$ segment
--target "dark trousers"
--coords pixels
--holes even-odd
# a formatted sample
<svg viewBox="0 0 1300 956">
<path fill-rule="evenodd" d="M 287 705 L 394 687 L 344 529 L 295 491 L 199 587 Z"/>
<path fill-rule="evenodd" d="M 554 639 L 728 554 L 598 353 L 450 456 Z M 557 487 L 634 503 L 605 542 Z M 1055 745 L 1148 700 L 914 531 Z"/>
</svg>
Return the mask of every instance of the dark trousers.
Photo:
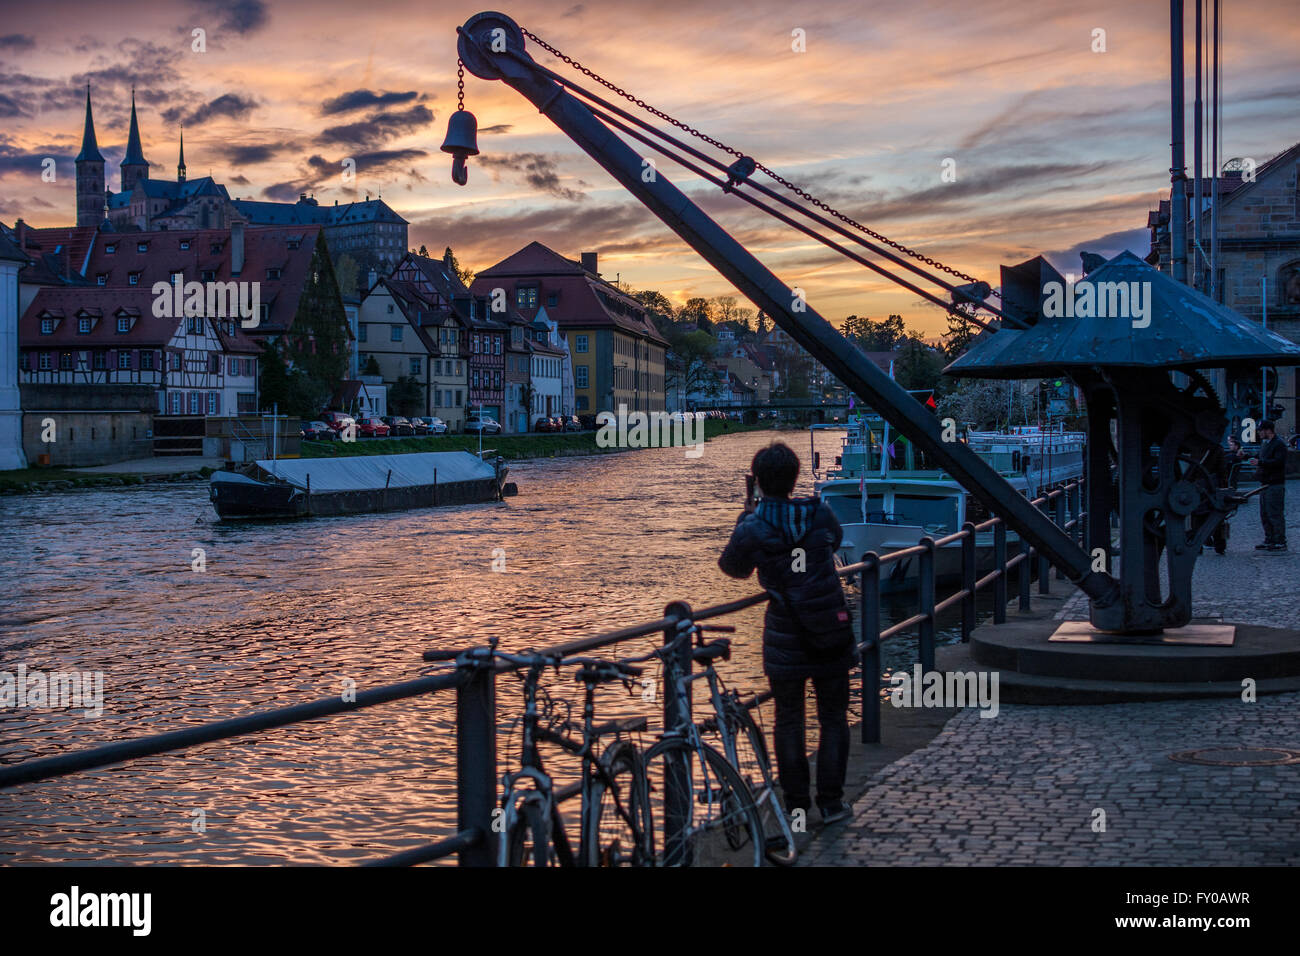
<svg viewBox="0 0 1300 956">
<path fill-rule="evenodd" d="M 1282 545 L 1286 544 L 1286 534 L 1284 510 L 1285 494 L 1285 484 L 1266 485 L 1260 493 L 1260 514 L 1265 536 L 1265 543 Z"/>
<path fill-rule="evenodd" d="M 775 707 L 774 736 L 779 781 L 789 810 L 810 807 L 810 770 L 805 737 L 805 678 L 782 679 L 770 678 Z M 817 762 L 817 803 L 819 807 L 831 806 L 842 799 L 847 768 L 850 735 L 847 715 L 849 698 L 850 680 L 847 672 L 842 675 L 812 678 L 820 733 Z"/>
</svg>

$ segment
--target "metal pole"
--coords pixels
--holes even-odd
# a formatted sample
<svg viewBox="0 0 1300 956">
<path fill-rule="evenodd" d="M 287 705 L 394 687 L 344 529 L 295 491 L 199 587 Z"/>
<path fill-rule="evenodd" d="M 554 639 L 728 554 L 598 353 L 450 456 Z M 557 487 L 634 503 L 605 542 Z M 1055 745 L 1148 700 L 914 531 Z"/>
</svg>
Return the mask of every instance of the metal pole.
<svg viewBox="0 0 1300 956">
<path fill-rule="evenodd" d="M 1185 118 L 1184 93 L 1184 33 L 1183 0 L 1170 0 L 1171 58 L 1171 194 L 1170 217 L 1171 263 L 1173 277 L 1180 282 L 1186 282 L 1186 213 L 1184 127 Z"/>
<path fill-rule="evenodd" d="M 976 614 L 976 564 L 975 525 L 968 521 L 962 527 L 963 537 L 961 543 L 962 561 L 961 576 L 964 595 L 961 603 L 962 629 L 962 642 L 968 642 L 975 626 Z"/>
<path fill-rule="evenodd" d="M 1019 543 L 1024 557 L 1018 565 L 1018 583 L 1019 611 L 1028 612 L 1031 608 L 1031 577 L 1034 560 L 1034 550 L 1022 538 Z"/>
<path fill-rule="evenodd" d="M 493 831 L 493 812 L 496 808 L 496 748 L 495 671 L 491 665 L 475 662 L 462 666 L 462 683 L 458 684 L 456 708 L 457 748 L 457 805 L 459 830 L 476 829 L 483 835 L 479 842 L 458 852 L 459 866 L 493 866 L 496 862 L 496 835 Z"/>
<path fill-rule="evenodd" d="M 1057 526 L 1064 529 L 1066 521 L 1065 516 L 1065 496 L 1063 492 L 1052 499 L 1053 515 L 1053 519 Z M 1062 579 L 1062 576 L 1058 571 L 1057 576 L 1058 581 Z"/>
<path fill-rule="evenodd" d="M 994 624 L 1003 624 L 1006 620 L 1006 607 L 1008 599 L 1007 570 L 1007 553 L 1006 530 L 1005 524 L 999 520 L 994 527 L 994 560 L 995 566 L 998 570 L 998 575 L 994 583 L 994 605 L 993 620 Z"/>
<path fill-rule="evenodd" d="M 880 698 L 881 670 L 880 625 L 880 567 L 878 554 L 869 551 L 862 559 L 865 565 L 859 576 L 862 601 L 860 617 L 860 642 L 863 646 L 860 656 L 862 689 L 862 720 L 861 737 L 862 743 L 879 743 L 881 735 L 881 702 Z"/>
<path fill-rule="evenodd" d="M 1267 378 L 1268 366 L 1262 366 L 1261 371 L 1261 419 L 1271 418 L 1268 411 L 1267 392 Z M 1261 277 L 1262 328 L 1267 330 L 1267 275 Z"/>
<path fill-rule="evenodd" d="M 1050 575 L 1051 565 L 1048 559 L 1039 552 L 1038 573 L 1039 592 L 1042 596 L 1051 594 L 1050 581 Z M 1049 503 L 1045 501 L 1041 507 L 1044 514 L 1046 514 Z"/>
<path fill-rule="evenodd" d="M 1195 87 L 1193 117 L 1193 182 L 1194 186 L 1193 205 L 1193 255 L 1192 286 L 1199 290 L 1203 289 L 1202 217 L 1203 207 L 1202 193 L 1203 179 L 1203 101 L 1202 97 L 1203 83 L 1203 12 L 1204 0 L 1195 0 L 1196 7 L 1194 32 L 1195 36 Z"/>
<path fill-rule="evenodd" d="M 925 616 L 919 624 L 918 637 L 918 652 L 923 674 L 934 670 L 935 594 L 935 571 L 934 567 L 935 545 L 933 538 L 926 536 L 918 543 L 926 549 L 920 554 L 918 564 L 918 581 L 919 613 Z"/>
<path fill-rule="evenodd" d="M 685 848 L 679 844 L 690 818 L 692 791 L 690 768 L 688 762 L 666 759 L 664 765 L 664 858 L 678 861 L 680 865 L 688 865 L 690 861 L 683 859 Z M 663 717 L 665 731 L 674 728 L 691 719 L 691 700 L 689 694 L 683 699 L 679 696 L 677 687 L 667 677 L 667 667 L 664 668 Z M 687 602 L 672 602 L 665 606 L 664 617 L 678 621 L 691 619 L 693 611 Z M 691 647 L 687 641 L 678 655 L 677 665 L 689 673 L 692 667 Z M 664 644 L 670 644 L 678 635 L 675 623 L 663 629 Z"/>
<path fill-rule="evenodd" d="M 1006 482 L 989 464 L 961 443 L 944 442 L 939 421 L 859 350 L 846 348 L 843 336 L 806 303 L 806 299 L 778 278 L 661 174 L 644 182 L 642 157 L 593 114 L 591 109 L 539 70 L 525 49 L 519 27 L 501 13 L 482 13 L 470 19 L 460 33 L 458 49 L 467 70 L 483 79 L 501 79 L 525 97 L 754 303 L 827 369 L 894 424 L 903 435 L 929 453 L 937 464 L 993 512 L 1002 515 L 1011 527 L 1030 539 L 1101 606 L 1109 606 L 1118 596 L 1118 584 L 1108 576 L 1093 574 L 1085 554 Z M 496 30 L 504 30 L 506 53 L 490 52 Z"/>
<path fill-rule="evenodd" d="M 1210 131 L 1211 151 L 1210 276 L 1209 286 L 1211 297 L 1217 302 L 1224 302 L 1218 276 L 1218 232 L 1219 220 L 1221 120 L 1220 111 L 1220 62 L 1221 0 L 1214 0 L 1212 35 L 1212 66 L 1211 127 Z"/>
</svg>

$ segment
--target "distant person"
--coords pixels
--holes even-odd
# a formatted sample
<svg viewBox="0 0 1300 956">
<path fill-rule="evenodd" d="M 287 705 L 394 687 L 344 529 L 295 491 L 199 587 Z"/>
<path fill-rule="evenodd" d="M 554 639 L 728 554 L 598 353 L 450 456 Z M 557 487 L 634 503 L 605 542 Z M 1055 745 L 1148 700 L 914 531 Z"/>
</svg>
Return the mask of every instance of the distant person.
<svg viewBox="0 0 1300 956">
<path fill-rule="evenodd" d="M 1285 520 L 1285 468 L 1287 453 L 1286 445 L 1276 435 L 1274 422 L 1265 420 L 1260 422 L 1258 430 L 1262 443 L 1258 456 L 1251 461 L 1257 465 L 1258 479 L 1262 487 L 1260 494 L 1260 513 L 1266 541 L 1256 546 L 1256 551 L 1287 552 Z"/>
<path fill-rule="evenodd" d="M 849 818 L 853 811 L 843 800 L 849 748 L 848 704 L 854 640 L 851 622 L 833 556 L 842 539 L 842 529 L 832 512 L 818 497 L 790 499 L 801 466 L 797 454 L 783 443 L 772 443 L 753 457 L 754 498 L 748 499 L 718 563 L 724 574 L 746 579 L 757 567 L 759 582 L 770 595 L 763 634 L 763 665 L 773 694 L 775 710 L 774 738 L 779 780 L 789 811 L 808 811 L 812 802 L 810 771 L 805 739 L 805 686 L 810 677 L 816 695 L 819 732 L 816 803 L 827 825 Z"/>
<path fill-rule="evenodd" d="M 1238 484 L 1239 475 L 1241 468 L 1246 462 L 1248 458 L 1239 439 L 1230 436 L 1227 441 L 1228 446 L 1226 458 L 1226 463 L 1228 467 L 1228 487 L 1235 489 Z"/>
</svg>

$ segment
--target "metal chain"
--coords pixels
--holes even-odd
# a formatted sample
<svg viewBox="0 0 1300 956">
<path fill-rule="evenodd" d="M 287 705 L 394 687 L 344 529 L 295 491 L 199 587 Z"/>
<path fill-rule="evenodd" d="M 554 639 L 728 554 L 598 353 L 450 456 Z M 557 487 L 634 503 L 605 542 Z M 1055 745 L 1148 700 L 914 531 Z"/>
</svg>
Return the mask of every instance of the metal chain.
<svg viewBox="0 0 1300 956">
<path fill-rule="evenodd" d="M 464 69 L 462 60 L 458 57 L 458 67 L 457 71 L 458 81 L 457 85 L 458 91 L 458 104 L 457 111 L 464 111 Z"/>
<path fill-rule="evenodd" d="M 760 162 L 755 161 L 756 167 L 771 178 L 808 202 L 843 222 L 900 252 L 921 262 L 972 283 L 979 280 L 889 238 L 871 229 L 835 209 L 784 178 Z M 630 94 L 556 49 L 528 30 L 521 28 L 522 34 L 562 61 L 630 102 L 681 130 L 734 157 L 741 158 L 743 153 L 681 122 Z"/>
</svg>

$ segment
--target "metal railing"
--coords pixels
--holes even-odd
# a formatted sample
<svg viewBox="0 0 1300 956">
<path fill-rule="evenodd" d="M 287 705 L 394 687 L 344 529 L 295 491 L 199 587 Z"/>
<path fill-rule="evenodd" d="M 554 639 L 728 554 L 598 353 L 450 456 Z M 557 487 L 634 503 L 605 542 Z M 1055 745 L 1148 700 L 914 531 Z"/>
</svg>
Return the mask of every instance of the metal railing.
<svg viewBox="0 0 1300 956">
<path fill-rule="evenodd" d="M 492 866 L 496 860 L 493 814 L 498 804 L 496 676 L 519 670 L 521 666 L 499 661 L 490 666 L 463 665 L 438 674 L 358 692 L 352 697 L 327 698 L 169 732 L 0 767 L 0 789 L 41 781 L 209 743 L 448 690 L 455 690 L 457 829 L 453 836 L 365 864 L 371 866 L 403 866 L 434 861 L 456 854 L 460 865 Z M 868 552 L 862 561 L 839 569 L 840 577 L 858 577 L 862 595 L 858 642 L 853 649 L 862 669 L 862 742 L 880 741 L 881 642 L 917 628 L 919 661 L 926 672 L 934 669 L 936 617 L 945 610 L 961 603 L 963 640 L 968 640 L 976 622 L 976 593 L 994 587 L 994 623 L 1006 621 L 1007 577 L 1012 568 L 1030 568 L 1036 556 L 1031 547 L 1008 559 L 1005 524 L 997 517 L 977 525 L 969 523 L 953 534 L 882 555 Z M 717 619 L 769 601 L 767 591 L 698 610 L 679 600 L 667 604 L 662 618 L 545 648 L 539 652 L 560 657 L 583 654 L 661 632 L 665 645 L 677 637 L 679 622 Z M 880 574 L 883 567 L 914 557 L 918 559 L 918 612 L 882 631 L 880 627 Z M 957 541 L 962 547 L 962 588 L 941 601 L 935 601 L 935 551 Z M 1058 524 L 1078 535 L 1082 527 L 1079 481 L 1034 501 L 1042 509 L 1050 506 Z M 994 535 L 994 568 L 977 579 L 975 535 L 991 530 Z M 690 714 L 691 699 L 679 699 L 673 682 L 666 682 L 663 697 L 664 727 L 672 726 L 683 707 Z M 1020 608 L 1029 610 L 1030 574 L 1018 574 Z M 1047 563 L 1038 555 L 1040 593 L 1051 593 Z M 557 802 L 578 796 L 579 782 L 555 789 Z M 680 664 L 688 674 L 694 663 L 689 645 L 682 645 Z M 771 699 L 766 691 L 745 701 L 751 709 Z M 1067 499 L 1074 518 L 1065 519 Z"/>
</svg>

